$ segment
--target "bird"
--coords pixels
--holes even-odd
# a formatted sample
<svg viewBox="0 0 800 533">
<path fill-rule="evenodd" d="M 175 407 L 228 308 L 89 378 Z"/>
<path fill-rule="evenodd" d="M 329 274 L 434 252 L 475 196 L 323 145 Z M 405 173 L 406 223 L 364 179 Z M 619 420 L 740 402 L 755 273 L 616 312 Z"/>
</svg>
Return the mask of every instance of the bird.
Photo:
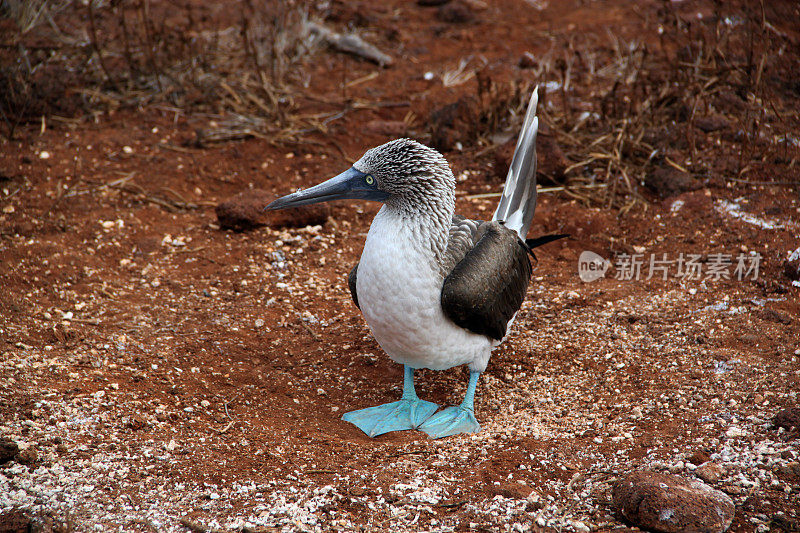
<svg viewBox="0 0 800 533">
<path fill-rule="evenodd" d="M 375 339 L 392 360 L 404 366 L 403 393 L 398 401 L 345 413 L 341 419 L 357 426 L 371 438 L 392 431 L 419 429 L 434 439 L 481 430 L 474 414 L 474 398 L 480 374 L 485 371 L 493 349 L 501 343 L 522 304 L 532 273 L 533 249 L 567 235 L 550 235 L 526 240 L 536 207 L 536 151 L 538 91 L 533 90 L 499 203 L 490 221 L 474 220 L 455 214 L 455 177 L 446 159 L 437 151 L 409 138 L 397 139 L 371 149 L 344 172 L 320 184 L 276 199 L 264 209 L 281 209 L 340 199 L 374 200 L 383 204 L 369 227 L 360 259 L 347 278 L 353 302 L 360 310 Z M 468 364 L 469 379 L 463 402 L 439 411 L 438 404 L 418 398 L 414 384 L 414 371 L 421 368 L 441 370 Z"/>
</svg>

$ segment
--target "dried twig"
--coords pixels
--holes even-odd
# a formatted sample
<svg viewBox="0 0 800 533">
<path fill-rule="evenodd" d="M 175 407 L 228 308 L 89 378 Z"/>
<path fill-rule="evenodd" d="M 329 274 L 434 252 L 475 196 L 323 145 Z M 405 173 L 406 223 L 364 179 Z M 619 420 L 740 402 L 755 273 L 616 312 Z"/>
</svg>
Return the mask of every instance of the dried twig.
<svg viewBox="0 0 800 533">
<path fill-rule="evenodd" d="M 358 36 L 354 34 L 340 34 L 318 23 L 310 22 L 307 25 L 307 30 L 312 34 L 316 34 L 325 42 L 330 46 L 339 51 L 355 55 L 363 58 L 382 66 L 388 66 L 392 64 L 393 60 L 389 55 L 384 53 L 373 45 L 366 42 Z"/>
</svg>

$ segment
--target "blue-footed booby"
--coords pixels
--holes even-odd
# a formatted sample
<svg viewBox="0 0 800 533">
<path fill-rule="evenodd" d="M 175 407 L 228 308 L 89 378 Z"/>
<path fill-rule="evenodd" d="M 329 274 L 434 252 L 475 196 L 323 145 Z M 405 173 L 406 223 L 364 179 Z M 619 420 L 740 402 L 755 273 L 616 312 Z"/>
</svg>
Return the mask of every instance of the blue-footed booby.
<svg viewBox="0 0 800 533">
<path fill-rule="evenodd" d="M 480 431 L 474 415 L 474 396 L 479 376 L 486 368 L 493 348 L 501 343 L 522 304 L 532 272 L 529 254 L 533 256 L 532 248 L 563 236 L 548 236 L 525 241 L 536 206 L 536 179 L 537 91 L 533 92 L 500 201 L 491 221 L 476 221 L 454 214 L 456 179 L 442 154 L 411 139 L 398 139 L 371 149 L 343 173 L 320 184 L 275 200 L 266 209 L 280 209 L 339 199 L 359 199 L 383 202 L 369 229 L 361 258 L 347 278 L 352 297 L 381 348 L 395 361 L 405 366 L 403 393 L 399 401 L 346 413 L 342 419 L 354 424 L 370 436 L 398 430 L 418 428 L 434 438 Z M 441 370 L 464 364 L 469 365 L 470 377 L 463 403 L 437 412 L 439 405 L 418 398 L 413 379 L 415 368 Z"/>
</svg>

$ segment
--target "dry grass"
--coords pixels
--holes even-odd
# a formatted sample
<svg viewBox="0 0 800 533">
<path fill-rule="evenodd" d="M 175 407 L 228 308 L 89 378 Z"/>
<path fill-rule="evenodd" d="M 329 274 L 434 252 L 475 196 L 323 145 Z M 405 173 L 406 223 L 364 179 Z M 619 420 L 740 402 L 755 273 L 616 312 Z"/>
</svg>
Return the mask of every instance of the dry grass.
<svg viewBox="0 0 800 533">
<path fill-rule="evenodd" d="M 70 2 L 67 0 L 58 1 L 44 0 L 3 0 L 0 4 L 0 13 L 12 19 L 21 33 L 26 33 L 38 25 L 48 21 L 53 26 L 52 15 L 65 8 Z"/>
<path fill-rule="evenodd" d="M 658 13 L 661 32 L 658 45 L 625 40 L 609 32 L 604 43 L 595 35 L 548 35 L 552 47 L 538 59 L 531 78 L 545 82 L 540 89 L 540 116 L 553 132 L 572 163 L 568 169 L 565 192 L 585 202 L 620 209 L 623 213 L 635 207 L 647 209 L 639 189 L 648 173 L 664 164 L 706 179 L 720 178 L 720 185 L 748 182 L 750 175 L 758 176 L 758 166 L 771 163 L 786 163 L 786 174 L 771 176 L 765 183 L 799 185 L 794 170 L 798 160 L 797 138 L 792 132 L 800 120 L 797 109 L 781 109 L 773 89 L 764 82 L 768 75 L 774 78 L 779 70 L 792 69 L 785 53 L 791 47 L 791 39 L 770 23 L 762 5 L 752 3 L 737 7 L 720 2 L 715 3 L 715 15 L 701 20 L 683 20 L 671 2 L 665 2 Z M 727 136 L 737 160 L 732 171 L 720 163 L 723 150 L 707 142 L 695 125 L 698 118 L 712 115 L 725 117 L 733 131 Z M 729 110 L 718 102 L 730 97 L 741 102 L 741 109 Z"/>
<path fill-rule="evenodd" d="M 180 112 L 201 112 L 213 115 L 223 121 L 234 122 L 242 118 L 262 134 L 281 132 L 296 126 L 289 117 L 296 111 L 292 88 L 304 84 L 302 64 L 310 58 L 317 40 L 308 30 L 308 8 L 303 2 L 256 3 L 248 1 L 240 5 L 239 12 L 217 17 L 220 27 L 209 27 L 202 9 L 189 3 L 153 4 L 148 0 L 109 3 L 99 2 L 76 2 L 58 6 L 58 10 L 70 23 L 57 28 L 51 15 L 56 9 L 52 2 L 5 2 L 6 15 L 16 19 L 19 30 L 13 41 L 2 43 L 7 50 L 17 44 L 23 52 L 19 58 L 8 56 L 0 62 L 5 99 L 0 104 L 10 138 L 18 124 L 49 113 L 36 101 L 55 99 L 59 96 L 37 91 L 36 72 L 56 64 L 59 72 L 82 76 L 80 96 L 85 110 L 103 110 L 127 106 L 162 105 Z M 45 54 L 32 54 L 25 49 L 26 32 L 38 24 L 37 37 L 50 41 Z M 47 27 L 41 23 L 49 19 L 52 23 Z"/>
<path fill-rule="evenodd" d="M 652 170 L 668 165 L 707 180 L 719 179 L 727 185 L 750 181 L 796 184 L 800 119 L 796 107 L 782 107 L 775 80 L 796 78 L 797 62 L 790 37 L 778 29 L 783 2 L 715 2 L 713 16 L 689 19 L 680 14 L 681 3 L 664 1 L 659 10 L 642 16 L 646 27 L 660 27 L 660 35 L 645 42 L 628 40 L 612 33 L 541 33 L 537 39 L 551 44 L 522 82 L 494 75 L 481 57 L 461 59 L 441 76 L 446 88 L 471 83 L 477 88 L 468 141 L 482 154 L 496 146 L 497 133 L 520 119 L 533 83 L 540 84 L 540 114 L 572 163 L 567 170 L 566 192 L 581 200 L 625 211 L 645 205 L 639 188 Z M 352 110 L 379 105 L 404 106 L 409 102 L 372 103 L 355 99 L 326 100 L 303 90 L 310 84 L 308 64 L 319 44 L 319 36 L 309 30 L 311 6 L 305 1 L 262 3 L 247 0 L 229 13 L 206 13 L 211 7 L 186 3 L 155 4 L 147 0 L 72 2 L 4 0 L 4 15 L 15 20 L 18 34 L 4 40 L 0 49 L 0 115 L 9 139 L 20 123 L 121 107 L 153 105 L 179 113 L 205 114 L 210 125 L 197 133 L 198 146 L 256 135 L 274 142 L 306 142 L 311 132 L 327 133 L 329 125 Z M 699 118 L 722 115 L 731 126 L 724 141 L 736 157 L 729 166 L 696 126 Z M 297 94 L 306 100 L 334 106 L 335 111 L 302 115 Z M 774 168 L 776 163 L 787 171 L 770 177 L 761 168 Z M 68 90 L 64 80 L 78 80 L 79 94 Z M 724 99 L 739 101 L 737 109 L 726 109 Z M 350 84 L 369 82 L 373 77 L 367 76 Z"/>
</svg>

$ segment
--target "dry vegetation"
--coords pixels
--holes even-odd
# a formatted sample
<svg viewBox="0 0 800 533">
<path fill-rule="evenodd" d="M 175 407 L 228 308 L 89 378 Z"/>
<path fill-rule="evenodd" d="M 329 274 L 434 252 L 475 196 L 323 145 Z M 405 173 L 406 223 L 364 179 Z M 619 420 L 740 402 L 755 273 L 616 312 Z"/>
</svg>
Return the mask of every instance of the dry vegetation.
<svg viewBox="0 0 800 533">
<path fill-rule="evenodd" d="M 441 76 L 444 87 L 472 84 L 476 98 L 470 99 L 468 144 L 480 155 L 493 151 L 492 139 L 504 128 L 513 132 L 533 82 L 543 83 L 542 100 L 552 102 L 540 112 L 569 159 L 565 183 L 567 193 L 582 200 L 627 211 L 635 205 L 646 207 L 640 189 L 652 169 L 668 166 L 718 184 L 766 180 L 796 185 L 798 109 L 785 104 L 797 63 L 790 36 L 768 21 L 765 3 L 713 2 L 713 10 L 700 20 L 682 17 L 673 2 L 664 1 L 655 13 L 634 11 L 648 25 L 657 20 L 658 38 L 576 33 L 565 30 L 540 34 L 548 49 L 510 79 L 481 67 L 487 61 L 467 57 Z M 190 2 L 155 4 L 144 0 L 125 2 L 4 2 L 5 15 L 15 22 L 13 35 L 4 42 L 0 64 L 1 110 L 9 139 L 20 123 L 50 116 L 57 120 L 80 120 L 84 113 L 149 105 L 210 118 L 212 126 L 198 129 L 194 142 L 199 145 L 256 136 L 275 142 L 310 142 L 310 134 L 326 133 L 330 124 L 351 110 L 406 103 L 380 103 L 349 97 L 342 77 L 339 101 L 313 93 L 309 64 L 321 45 L 316 22 L 331 18 L 331 7 L 321 11 L 307 2 L 241 2 L 229 11 L 212 13 Z M 729 155 L 720 159 L 708 157 L 716 147 L 697 139 L 696 128 L 714 128 L 713 119 L 731 124 Z M 786 172 L 764 176 L 759 170 L 761 163 L 780 165 Z M 791 16 L 790 7 L 780 4 L 769 6 L 771 17 Z M 334 106 L 334 111 L 305 111 L 316 102 Z M 431 140 L 427 128 L 415 132 L 424 141 Z M 407 114 L 407 123 L 432 123 Z"/>
<path fill-rule="evenodd" d="M 735 5 L 715 1 L 713 12 L 702 19 L 687 20 L 677 15 L 672 2 L 664 1 L 656 16 L 659 21 L 657 42 L 620 38 L 608 32 L 611 49 L 596 46 L 598 36 L 554 35 L 551 49 L 540 59 L 535 74 L 538 79 L 557 79 L 549 96 L 562 105 L 545 115 L 573 163 L 569 168 L 570 184 L 604 185 L 588 199 L 585 192 L 571 191 L 572 195 L 628 210 L 640 199 L 639 185 L 644 184 L 645 176 L 655 168 L 665 165 L 712 180 L 717 184 L 766 179 L 759 171 L 759 163 L 786 165 L 782 174 L 770 174 L 766 180 L 798 185 L 796 131 L 798 116 L 796 107 L 781 104 L 783 88 L 763 82 L 767 76 L 778 76 L 790 84 L 798 59 L 789 53 L 793 41 L 764 18 L 764 4 Z M 733 154 L 739 153 L 733 168 L 726 164 L 725 158 L 713 157 L 719 148 L 697 139 L 697 122 L 711 116 L 731 123 L 737 132 L 730 139 Z"/>
<path fill-rule="evenodd" d="M 31 3 L 9 3 L 5 13 L 16 22 L 17 34 L 11 42 L 4 43 L 7 50 L 17 52 L 5 54 L 3 68 L 6 99 L 2 106 L 9 138 L 20 121 L 37 120 L 44 114 L 69 114 L 73 118 L 80 117 L 79 109 L 89 113 L 121 108 L 155 105 L 187 112 L 225 115 L 251 133 L 274 134 L 289 127 L 288 117 L 294 110 L 293 87 L 302 86 L 302 63 L 315 47 L 316 39 L 307 29 L 308 17 L 306 7 L 296 2 L 245 2 L 209 22 L 207 10 L 190 2 L 155 4 L 148 1 L 67 3 L 57 9 L 45 1 L 34 11 Z M 65 96 L 64 92 L 49 92 L 39 84 L 64 76 L 72 81 L 66 92 L 75 98 L 75 109 L 60 109 L 55 102 Z"/>
</svg>

